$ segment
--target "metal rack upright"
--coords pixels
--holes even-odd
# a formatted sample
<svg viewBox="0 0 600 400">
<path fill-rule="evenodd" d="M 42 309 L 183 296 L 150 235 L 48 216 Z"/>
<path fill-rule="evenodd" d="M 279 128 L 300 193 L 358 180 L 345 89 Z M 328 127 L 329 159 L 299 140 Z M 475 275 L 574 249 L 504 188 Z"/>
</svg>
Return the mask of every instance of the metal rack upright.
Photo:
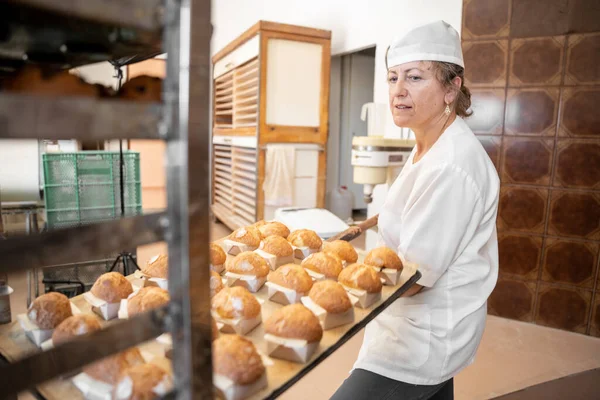
<svg viewBox="0 0 600 400">
<path fill-rule="evenodd" d="M 19 68 L 25 60 L 69 67 L 138 54 L 141 48 L 149 54 L 167 52 L 167 76 L 164 82 L 162 104 L 131 103 L 117 100 L 60 97 L 50 98 L 0 92 L 0 138 L 72 139 L 79 138 L 98 140 L 131 138 L 160 139 L 167 142 L 168 209 L 165 213 L 152 214 L 0 241 L 0 272 L 15 272 L 47 265 L 90 260 L 111 252 L 164 240 L 168 242 L 170 264 L 169 273 L 170 305 L 135 317 L 0 368 L 0 392 L 4 397 L 14 394 L 169 331 L 173 338 L 173 361 L 175 388 L 170 397 L 184 399 L 212 397 L 211 344 L 208 255 L 209 171 L 208 152 L 209 144 L 210 0 L 10 0 L 0 3 L 0 21 L 7 26 L 9 39 L 0 43 L 0 54 L 23 55 L 13 59 L 0 57 L 3 66 Z M 40 37 L 39 18 L 44 18 L 42 26 L 55 32 L 48 37 Z M 10 41 L 10 34 L 16 32 L 30 40 Z"/>
</svg>

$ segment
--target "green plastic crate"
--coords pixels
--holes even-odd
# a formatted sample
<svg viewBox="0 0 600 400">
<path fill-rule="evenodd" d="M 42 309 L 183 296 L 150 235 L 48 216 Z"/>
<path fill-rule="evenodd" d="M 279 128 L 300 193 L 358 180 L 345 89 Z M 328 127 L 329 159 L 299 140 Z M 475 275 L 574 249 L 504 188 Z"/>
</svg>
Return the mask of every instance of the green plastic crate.
<svg viewBox="0 0 600 400">
<path fill-rule="evenodd" d="M 120 218 L 121 214 L 120 177 L 120 163 L 119 152 L 97 151 L 84 151 L 71 153 L 51 153 L 43 154 L 44 179 L 44 194 L 47 224 L 48 229 L 52 229 L 75 226 L 96 222 Z M 142 215 L 141 186 L 139 152 L 123 151 L 123 165 L 125 216 Z"/>
</svg>

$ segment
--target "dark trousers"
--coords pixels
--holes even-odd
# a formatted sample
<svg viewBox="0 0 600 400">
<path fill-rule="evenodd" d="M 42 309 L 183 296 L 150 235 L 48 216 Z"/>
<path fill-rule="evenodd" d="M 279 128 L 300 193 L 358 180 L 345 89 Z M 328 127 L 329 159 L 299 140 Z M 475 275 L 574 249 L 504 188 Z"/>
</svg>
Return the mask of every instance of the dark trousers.
<svg viewBox="0 0 600 400">
<path fill-rule="evenodd" d="M 415 385 L 393 380 L 366 370 L 359 369 L 355 369 L 349 377 L 342 384 L 331 398 L 331 400 L 426 400 L 453 400 L 453 379 L 437 385 Z"/>
</svg>

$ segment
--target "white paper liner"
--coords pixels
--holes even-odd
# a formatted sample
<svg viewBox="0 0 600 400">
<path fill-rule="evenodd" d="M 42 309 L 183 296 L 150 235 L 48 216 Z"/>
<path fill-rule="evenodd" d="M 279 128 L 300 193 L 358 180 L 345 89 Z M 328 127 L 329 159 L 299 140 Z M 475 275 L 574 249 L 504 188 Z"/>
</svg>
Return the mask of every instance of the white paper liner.
<svg viewBox="0 0 600 400">
<path fill-rule="evenodd" d="M 53 333 L 53 329 L 48 330 L 40 329 L 38 325 L 29 319 L 28 314 L 26 313 L 24 314 L 19 314 L 17 317 L 21 327 L 30 341 L 31 341 L 38 347 L 44 349 L 44 343 L 48 342 L 45 347 L 48 347 L 48 343 L 52 346 L 51 341 L 51 337 Z M 72 303 L 70 303 L 72 315 L 80 314 L 82 312 Z"/>
<path fill-rule="evenodd" d="M 73 384 L 81 391 L 85 399 L 90 400 L 112 400 L 112 396 L 113 386 L 107 383 L 96 380 L 92 378 L 85 373 L 81 373 L 72 378 Z"/>
<path fill-rule="evenodd" d="M 345 312 L 337 314 L 328 313 L 328 312 L 313 301 L 307 296 L 301 298 L 301 300 L 304 306 L 310 309 L 319 319 L 324 330 L 332 329 L 332 328 L 354 322 L 354 307 L 351 308 Z"/>
<path fill-rule="evenodd" d="M 223 244 L 225 252 L 231 255 L 235 256 L 243 252 L 250 251 L 252 251 L 256 249 L 256 247 L 237 242 L 234 241 L 229 239 L 224 239 Z"/>
<path fill-rule="evenodd" d="M 244 335 L 250 332 L 262 322 L 262 316 L 260 312 L 256 317 L 249 319 L 238 318 L 236 319 L 225 319 L 220 317 L 216 312 L 212 312 L 213 317 L 217 323 L 217 326 L 220 332 L 225 333 L 235 333 L 240 335 Z"/>
<path fill-rule="evenodd" d="M 130 399 L 133 391 L 133 382 L 130 377 L 125 377 L 127 378 L 121 380 L 115 389 L 115 395 L 112 400 L 126 400 Z M 169 392 L 173 386 L 172 380 L 166 373 L 164 377 L 153 389 L 152 387 L 152 392 L 159 396 L 163 396 Z"/>
<path fill-rule="evenodd" d="M 250 292 L 255 293 L 266 283 L 267 277 L 258 277 L 254 275 L 243 275 L 230 272 L 225 272 L 225 285 L 231 287 L 236 286 L 240 286 L 244 287 L 250 291 Z"/>
<path fill-rule="evenodd" d="M 282 265 L 294 263 L 294 255 L 288 256 L 278 257 L 272 254 L 266 252 L 260 249 L 256 249 L 254 252 L 263 258 L 268 264 L 270 269 L 274 271 L 280 266 Z"/>
<path fill-rule="evenodd" d="M 292 246 L 294 250 L 294 257 L 297 259 L 303 260 L 312 254 L 320 251 L 320 249 L 313 249 L 306 247 L 298 247 Z"/>
<path fill-rule="evenodd" d="M 265 373 L 254 383 L 246 385 L 237 385 L 227 377 L 217 374 L 213 375 L 213 383 L 219 395 L 225 400 L 240 400 L 245 399 L 265 388 L 268 384 L 266 373 Z"/>
<path fill-rule="evenodd" d="M 349 294 L 356 299 L 356 303 L 354 305 L 364 309 L 369 307 L 373 304 L 381 299 L 381 292 L 375 293 L 369 293 L 365 290 L 357 289 L 342 285 Z"/>
<path fill-rule="evenodd" d="M 301 298 L 307 294 L 298 292 L 297 292 L 289 288 L 284 287 L 271 282 L 266 282 L 265 284 L 268 289 L 268 293 L 267 298 L 272 301 L 279 304 L 286 305 L 293 304 L 301 302 Z"/>
<path fill-rule="evenodd" d="M 314 271 L 307 268 L 304 268 L 305 272 L 306 271 L 313 281 L 320 281 L 325 280 L 327 279 L 325 275 Z"/>
<path fill-rule="evenodd" d="M 107 321 L 113 319 L 117 317 L 120 306 L 120 302 L 116 303 L 109 303 L 97 297 L 90 292 L 85 292 L 83 295 L 84 299 L 91 305 L 92 311 Z"/>
<path fill-rule="evenodd" d="M 216 265 L 210 264 L 210 269 L 215 272 L 219 274 L 222 274 L 225 270 L 225 266 L 224 264 Z"/>
<path fill-rule="evenodd" d="M 306 363 L 314 353 L 319 346 L 319 342 L 315 342 L 309 343 L 305 340 L 295 339 L 289 339 L 276 336 L 269 334 L 265 334 L 264 338 L 267 344 L 267 353 L 272 357 L 299 363 Z"/>
<path fill-rule="evenodd" d="M 160 287 L 162 289 L 168 290 L 168 280 L 163 278 L 149 277 L 151 276 L 144 274 L 141 270 L 136 270 L 134 273 L 135 280 L 134 281 L 139 287 L 156 286 Z"/>
<path fill-rule="evenodd" d="M 389 268 L 384 268 L 372 266 L 372 267 L 377 273 L 381 280 L 384 285 L 393 286 L 397 285 L 399 281 L 402 272 L 403 271 Z"/>
</svg>

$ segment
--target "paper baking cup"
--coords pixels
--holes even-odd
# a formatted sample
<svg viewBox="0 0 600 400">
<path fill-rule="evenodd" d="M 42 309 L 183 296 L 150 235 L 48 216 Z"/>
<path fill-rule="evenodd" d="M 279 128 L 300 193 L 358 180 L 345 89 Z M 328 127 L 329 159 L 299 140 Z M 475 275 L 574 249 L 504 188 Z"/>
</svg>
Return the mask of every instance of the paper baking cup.
<svg viewBox="0 0 600 400">
<path fill-rule="evenodd" d="M 305 340 L 294 339 L 290 339 L 279 337 L 269 334 L 265 334 L 264 338 L 267 344 L 267 352 L 269 356 L 276 358 L 299 363 L 306 363 L 314 353 L 319 346 L 319 342 L 315 342 L 309 343 Z"/>
<path fill-rule="evenodd" d="M 225 276 L 225 285 L 231 287 L 236 286 L 240 286 L 244 287 L 250 291 L 250 292 L 255 293 L 266 283 L 267 277 L 257 277 L 253 275 L 244 275 L 228 272 L 226 272 L 224 278 Z"/>
<path fill-rule="evenodd" d="M 306 296 L 301 299 L 303 305 L 310 309 L 318 318 L 324 330 L 328 330 L 339 326 L 348 324 L 354 322 L 354 308 L 352 307 L 345 312 L 337 314 L 329 313 L 324 309 L 317 304 L 310 298 L 310 297 Z"/>
<path fill-rule="evenodd" d="M 275 284 L 271 282 L 266 282 L 265 285 L 267 286 L 268 290 L 267 298 L 271 301 L 279 304 L 286 305 L 300 303 L 302 297 L 306 294 L 297 292 L 292 289 L 288 288 Z"/>
<path fill-rule="evenodd" d="M 237 385 L 228 378 L 222 375 L 216 374 L 213 377 L 213 383 L 219 395 L 225 400 L 241 400 L 250 397 L 265 388 L 268 384 L 266 373 L 265 373 L 254 383 L 246 385 Z"/>
</svg>

